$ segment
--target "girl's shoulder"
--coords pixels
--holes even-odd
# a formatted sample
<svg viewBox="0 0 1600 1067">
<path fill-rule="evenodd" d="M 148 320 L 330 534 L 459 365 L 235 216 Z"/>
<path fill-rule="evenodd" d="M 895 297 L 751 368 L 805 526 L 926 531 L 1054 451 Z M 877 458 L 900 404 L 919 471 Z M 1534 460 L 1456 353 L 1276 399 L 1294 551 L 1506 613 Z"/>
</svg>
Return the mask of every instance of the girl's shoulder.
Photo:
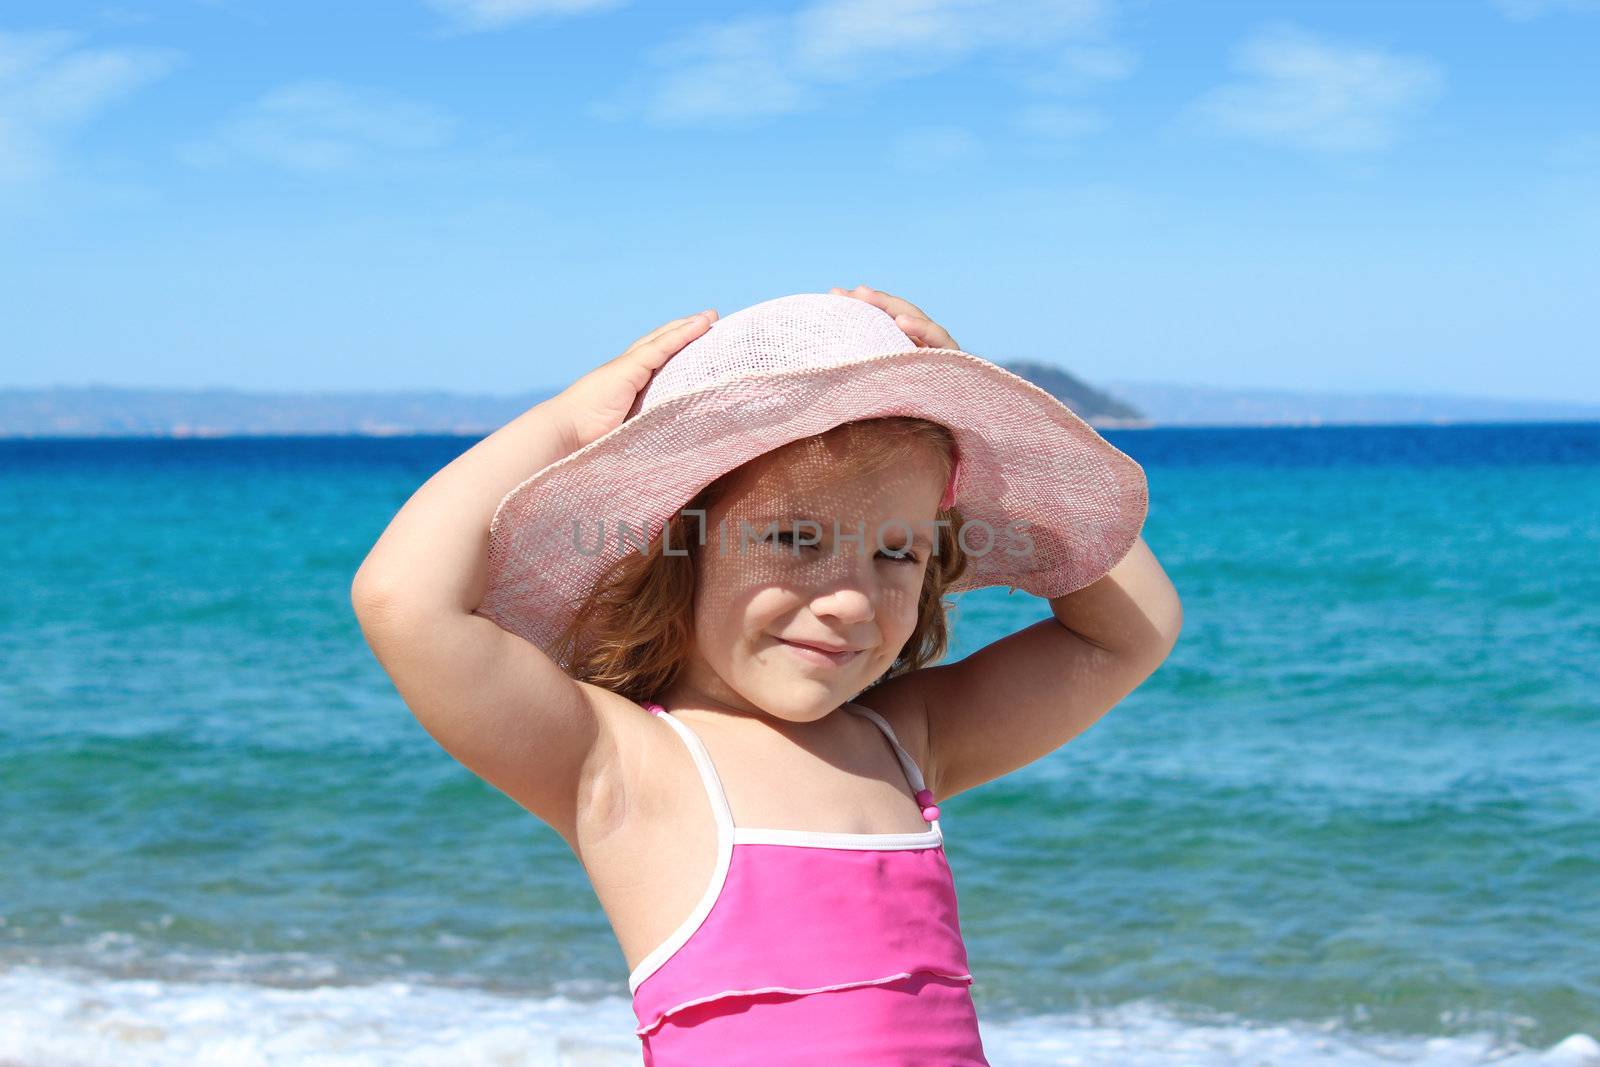
<svg viewBox="0 0 1600 1067">
<path fill-rule="evenodd" d="M 918 690 L 916 671 L 873 686 L 849 703 L 875 712 L 888 723 L 900 745 L 914 761 L 931 787 L 935 782 L 928 760 L 929 736 L 924 697 Z M 863 725 L 875 732 L 881 731 L 862 715 Z"/>
<path fill-rule="evenodd" d="M 578 825 L 574 837 L 590 845 L 610 837 L 625 821 L 659 807 L 657 786 L 664 767 L 676 762 L 663 750 L 682 743 L 670 735 L 669 728 L 645 707 L 607 689 L 582 683 L 593 707 L 597 734 L 582 795 L 578 799 Z"/>
</svg>

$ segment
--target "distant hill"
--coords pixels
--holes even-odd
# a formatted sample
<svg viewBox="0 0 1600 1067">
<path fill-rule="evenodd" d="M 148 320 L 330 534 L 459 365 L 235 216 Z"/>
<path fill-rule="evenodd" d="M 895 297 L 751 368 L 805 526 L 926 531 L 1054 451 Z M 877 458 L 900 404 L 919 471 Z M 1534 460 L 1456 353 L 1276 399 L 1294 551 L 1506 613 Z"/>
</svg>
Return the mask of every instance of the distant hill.
<svg viewBox="0 0 1600 1067">
<path fill-rule="evenodd" d="M 1233 389 L 1183 384 L 1113 381 L 1105 386 L 1141 410 L 1155 426 L 1305 426 L 1347 424 L 1442 424 L 1470 422 L 1567 421 L 1600 421 L 1600 404 L 1514 400 L 1439 394 L 1380 393 L 1340 393 L 1271 389 Z"/>
<path fill-rule="evenodd" d="M 268 393 L 226 389 L 166 390 L 95 386 L 0 389 L 0 437 L 123 436 L 208 437 L 242 435 L 327 435 L 486 434 L 558 391 L 549 389 L 510 395 L 470 394 L 437 391 Z M 1043 364 L 1016 362 L 1002 365 L 1046 390 L 1090 423 L 1100 427 L 1295 425 L 1362 423 L 1565 420 L 1600 421 L 1600 405 L 1397 394 L 1334 394 L 1277 390 L 1239 390 L 1197 386 L 1115 381 L 1094 387 L 1061 368 Z"/>
<path fill-rule="evenodd" d="M 146 436 L 205 437 L 239 435 L 361 435 L 384 436 L 426 433 L 471 435 L 488 433 L 558 391 L 546 390 L 517 395 L 480 395 L 444 392 L 251 392 L 227 389 L 169 390 L 96 386 L 34 389 L 0 389 L 0 436 Z"/>
<path fill-rule="evenodd" d="M 381 436 L 423 433 L 482 435 L 492 431 L 560 390 L 550 389 L 513 395 L 430 392 L 337 392 L 273 393 L 225 389 L 165 390 L 98 386 L 0 389 L 0 437 L 109 436 L 207 437 L 237 435 L 351 434 Z M 1005 367 L 1041 386 L 1089 421 L 1106 420 L 1106 425 L 1139 424 L 1138 412 L 1060 369 L 1040 364 L 1009 364 Z"/>
<path fill-rule="evenodd" d="M 1148 426 L 1150 421 L 1138 408 L 1087 383 L 1061 368 L 1036 362 L 1017 361 L 999 364 L 1005 369 L 1027 380 L 1045 390 L 1091 424 L 1098 426 Z"/>
</svg>

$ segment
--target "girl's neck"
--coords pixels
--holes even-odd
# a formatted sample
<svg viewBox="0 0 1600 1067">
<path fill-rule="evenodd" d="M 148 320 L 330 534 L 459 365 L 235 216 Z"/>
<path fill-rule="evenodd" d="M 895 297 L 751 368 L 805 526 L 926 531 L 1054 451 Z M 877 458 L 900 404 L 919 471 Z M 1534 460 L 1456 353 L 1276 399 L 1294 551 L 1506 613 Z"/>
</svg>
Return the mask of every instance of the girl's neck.
<svg viewBox="0 0 1600 1067">
<path fill-rule="evenodd" d="M 842 708 L 837 708 L 817 719 L 797 722 L 773 715 L 762 710 L 684 695 L 666 694 L 655 699 L 676 717 L 693 725 L 710 724 L 713 728 L 748 737 L 779 737 L 791 744 L 809 748 L 834 734 L 839 716 L 845 713 Z"/>
</svg>

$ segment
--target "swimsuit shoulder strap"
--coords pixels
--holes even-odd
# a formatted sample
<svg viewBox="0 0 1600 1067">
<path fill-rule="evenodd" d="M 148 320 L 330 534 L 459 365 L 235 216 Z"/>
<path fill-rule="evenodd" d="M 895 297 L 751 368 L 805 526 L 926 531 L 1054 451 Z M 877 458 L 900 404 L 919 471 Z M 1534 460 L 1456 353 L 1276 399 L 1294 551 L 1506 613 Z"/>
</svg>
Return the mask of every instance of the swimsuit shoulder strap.
<svg viewBox="0 0 1600 1067">
<path fill-rule="evenodd" d="M 656 702 L 645 705 L 653 714 L 667 722 L 685 743 L 695 763 L 719 828 L 732 831 L 733 826 L 731 811 L 725 792 L 708 750 L 695 732 Z"/>
<path fill-rule="evenodd" d="M 923 777 L 916 763 L 899 742 L 896 734 L 885 718 L 879 713 L 869 708 L 853 703 L 846 703 L 845 707 L 854 713 L 871 719 L 881 730 L 892 745 L 910 783 L 914 791 L 919 793 L 926 788 Z"/>
</svg>

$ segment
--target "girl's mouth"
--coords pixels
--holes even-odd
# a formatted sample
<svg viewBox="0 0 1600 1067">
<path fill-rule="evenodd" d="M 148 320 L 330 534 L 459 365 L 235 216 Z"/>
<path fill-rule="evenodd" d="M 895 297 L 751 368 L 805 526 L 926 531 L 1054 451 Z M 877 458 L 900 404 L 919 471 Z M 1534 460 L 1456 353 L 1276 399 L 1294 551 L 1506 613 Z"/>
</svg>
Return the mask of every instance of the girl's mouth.
<svg viewBox="0 0 1600 1067">
<path fill-rule="evenodd" d="M 807 662 L 830 666 L 838 666 L 848 663 L 861 653 L 857 651 L 839 652 L 829 652 L 813 647 L 777 638 L 780 644 Z"/>
</svg>

